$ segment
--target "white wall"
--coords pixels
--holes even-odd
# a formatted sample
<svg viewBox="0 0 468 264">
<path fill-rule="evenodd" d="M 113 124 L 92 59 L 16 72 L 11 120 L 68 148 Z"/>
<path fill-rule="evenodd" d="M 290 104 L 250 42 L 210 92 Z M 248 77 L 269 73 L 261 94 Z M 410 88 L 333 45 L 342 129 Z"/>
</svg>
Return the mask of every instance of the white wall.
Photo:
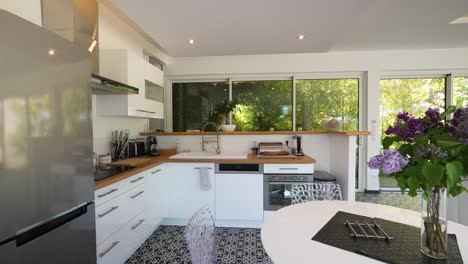
<svg viewBox="0 0 468 264">
<path fill-rule="evenodd" d="M 104 4 L 105 1 L 99 1 L 99 46 L 101 50 L 106 49 L 126 49 L 128 53 L 129 63 L 141 61 L 133 58 L 143 57 L 143 49 L 156 56 L 162 61 L 168 63 L 169 57 L 155 45 L 142 36 L 134 27 L 129 24 L 130 22 L 124 17 L 108 3 Z M 118 130 L 129 129 L 131 138 L 141 137 L 137 133 L 149 130 L 149 120 L 144 118 L 118 117 L 100 116 L 96 114 L 96 96 L 93 96 L 93 122 L 94 144 L 94 151 L 99 154 L 110 152 L 111 131 Z M 144 92 L 144 79 L 140 78 L 143 65 L 130 65 L 128 66 L 131 76 L 133 71 L 135 78 L 129 78 L 130 84 L 135 86 Z"/>
<path fill-rule="evenodd" d="M 12 13 L 40 26 L 42 26 L 41 0 L 0 0 L 0 9 L 3 9 Z"/>
<path fill-rule="evenodd" d="M 371 131 L 374 135 L 367 138 L 367 155 L 366 160 L 379 152 L 379 79 L 390 74 L 403 74 L 409 71 L 433 73 L 446 73 L 468 70 L 468 48 L 452 49 L 414 50 L 345 52 L 302 54 L 249 55 L 241 56 L 222 56 L 175 58 L 166 68 L 166 77 L 170 80 L 177 80 L 183 78 L 201 79 L 206 78 L 223 78 L 241 76 L 257 76 L 263 74 L 275 74 L 283 76 L 293 75 L 297 78 L 313 73 L 318 75 L 322 74 L 359 72 L 364 74 L 364 110 L 364 121 L 362 129 L 369 131 L 373 126 L 376 131 Z M 368 169 L 366 189 L 375 190 L 379 189 L 378 171 Z M 169 80 L 166 87 L 166 111 L 171 109 L 171 92 Z M 171 120 L 166 120 L 166 129 L 172 126 Z"/>
</svg>

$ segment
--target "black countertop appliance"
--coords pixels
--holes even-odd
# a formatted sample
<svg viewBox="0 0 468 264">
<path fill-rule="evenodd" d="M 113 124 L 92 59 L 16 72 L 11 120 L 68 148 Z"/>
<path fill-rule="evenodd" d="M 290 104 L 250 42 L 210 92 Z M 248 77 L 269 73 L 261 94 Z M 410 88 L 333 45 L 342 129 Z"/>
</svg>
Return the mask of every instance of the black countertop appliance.
<svg viewBox="0 0 468 264">
<path fill-rule="evenodd" d="M 159 152 L 157 148 L 157 140 L 156 136 L 148 136 L 146 140 L 146 147 L 147 149 L 146 154 L 152 156 L 158 156 L 159 154 Z"/>
</svg>

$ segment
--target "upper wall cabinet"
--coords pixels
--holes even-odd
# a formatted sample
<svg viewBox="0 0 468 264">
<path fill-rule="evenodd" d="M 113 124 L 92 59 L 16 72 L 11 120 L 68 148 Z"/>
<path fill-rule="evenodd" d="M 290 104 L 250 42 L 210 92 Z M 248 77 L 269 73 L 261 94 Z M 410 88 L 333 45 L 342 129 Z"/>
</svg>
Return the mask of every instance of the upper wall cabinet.
<svg viewBox="0 0 468 264">
<path fill-rule="evenodd" d="M 139 89 L 139 94 L 119 95 L 101 95 L 97 96 L 96 105 L 96 112 L 98 115 L 115 116 L 123 116 L 164 119 L 164 113 L 163 96 L 158 95 L 163 93 L 163 71 L 152 65 L 145 59 L 141 52 L 141 56 L 129 52 L 125 49 L 100 49 L 100 75 L 135 87 Z"/>
</svg>

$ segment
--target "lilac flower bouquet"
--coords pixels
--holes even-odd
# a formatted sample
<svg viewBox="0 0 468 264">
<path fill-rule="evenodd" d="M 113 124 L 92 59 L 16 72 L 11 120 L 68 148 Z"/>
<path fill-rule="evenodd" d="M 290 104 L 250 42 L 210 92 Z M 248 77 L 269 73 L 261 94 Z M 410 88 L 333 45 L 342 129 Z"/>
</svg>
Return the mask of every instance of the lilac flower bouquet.
<svg viewBox="0 0 468 264">
<path fill-rule="evenodd" d="M 428 109 L 423 117 L 415 117 L 406 112 L 398 114 L 394 125 L 388 128 L 382 142 L 384 150 L 382 154 L 372 157 L 369 161 L 368 166 L 373 169 L 378 169 L 381 175 L 389 175 L 395 177 L 399 187 L 404 194 L 407 190 L 409 195 L 416 196 L 418 191 L 423 191 L 423 221 L 421 243 L 421 251 L 425 254 L 435 258 L 443 258 L 447 256 L 446 211 L 445 203 L 448 195 L 456 196 L 468 191 L 461 182 L 468 176 L 468 107 L 457 109 L 451 105 L 443 114 L 436 109 Z M 453 117 L 450 121 L 448 117 L 453 113 Z"/>
<path fill-rule="evenodd" d="M 370 159 L 368 166 L 373 169 L 379 169 L 382 175 L 391 175 L 395 177 L 402 192 L 408 191 L 409 195 L 416 196 L 418 190 L 424 191 L 427 195 L 432 188 L 447 188 L 448 193 L 452 196 L 456 196 L 468 190 L 461 184 L 464 176 L 468 175 L 468 107 L 462 108 L 449 107 L 443 114 L 439 110 L 429 108 L 425 113 L 424 117 L 413 117 L 408 112 L 398 113 L 395 124 L 386 130 L 386 137 L 381 141 L 385 152 Z M 445 119 L 453 112 L 453 120 Z M 395 144 L 399 148 L 392 148 Z"/>
</svg>

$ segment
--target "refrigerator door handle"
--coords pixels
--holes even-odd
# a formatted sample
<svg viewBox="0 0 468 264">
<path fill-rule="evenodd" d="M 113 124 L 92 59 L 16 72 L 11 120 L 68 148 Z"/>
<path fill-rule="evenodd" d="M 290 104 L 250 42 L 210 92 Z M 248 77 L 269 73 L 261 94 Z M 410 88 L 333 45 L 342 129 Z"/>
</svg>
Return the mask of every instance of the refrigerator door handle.
<svg viewBox="0 0 468 264">
<path fill-rule="evenodd" d="M 21 230 L 16 233 L 16 236 L 12 237 L 0 242 L 0 246 L 11 242 L 16 240 L 16 246 L 20 247 L 62 226 L 87 213 L 87 207 L 94 202 L 88 202 L 80 205 L 46 220 L 37 223 Z"/>
</svg>

